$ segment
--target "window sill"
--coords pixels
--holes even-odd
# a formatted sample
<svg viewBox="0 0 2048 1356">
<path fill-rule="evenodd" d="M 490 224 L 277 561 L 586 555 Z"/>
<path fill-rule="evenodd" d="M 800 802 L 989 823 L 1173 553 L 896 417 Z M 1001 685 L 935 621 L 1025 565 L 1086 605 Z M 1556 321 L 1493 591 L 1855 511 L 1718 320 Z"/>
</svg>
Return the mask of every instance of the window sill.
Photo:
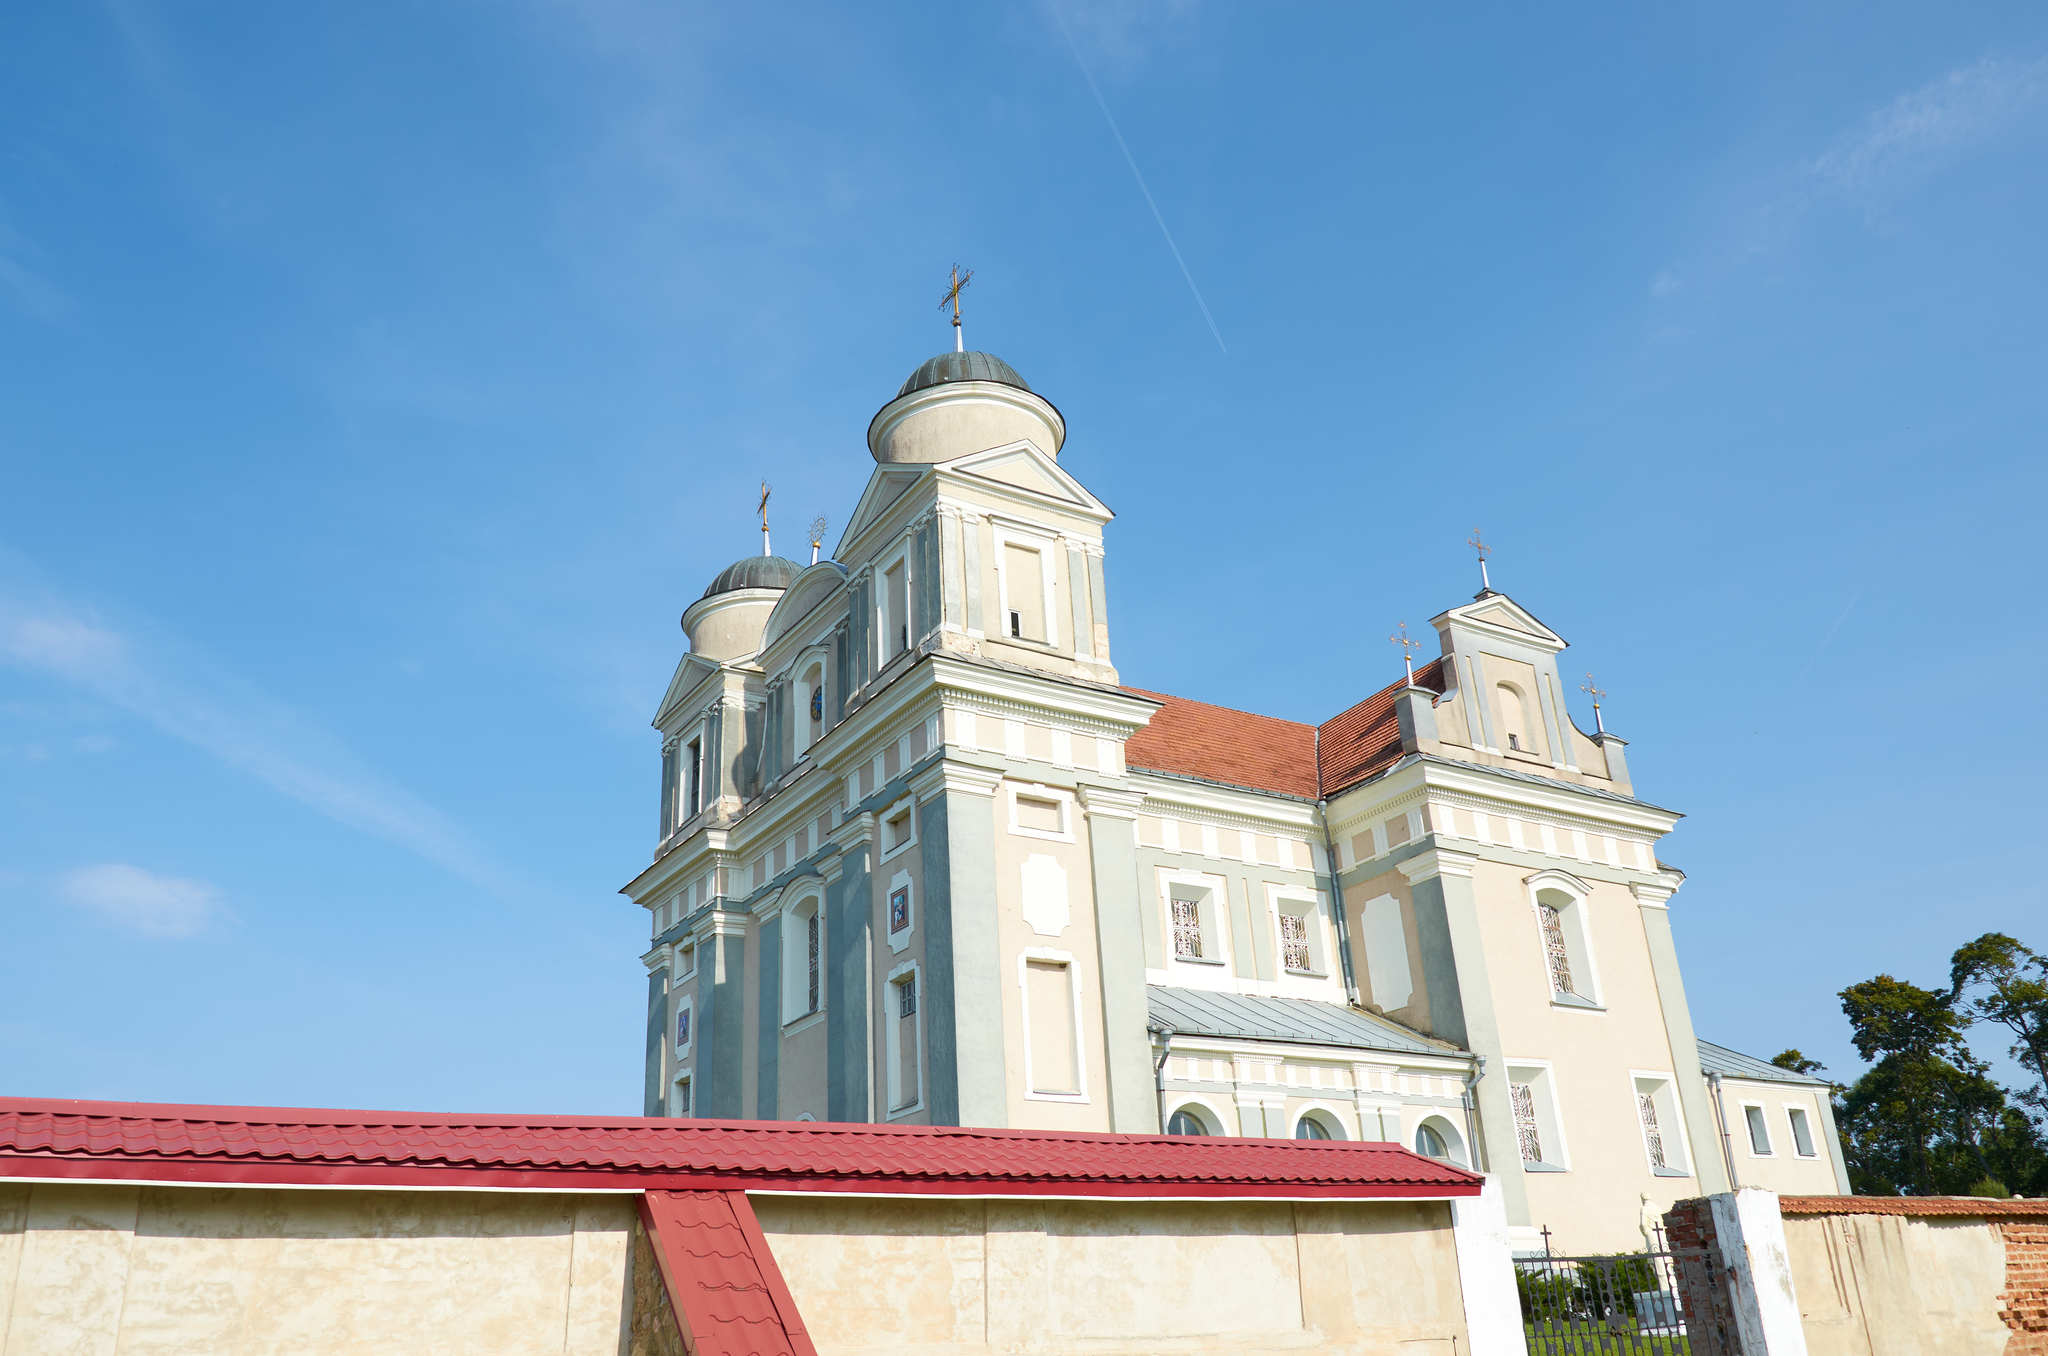
<svg viewBox="0 0 2048 1356">
<path fill-rule="evenodd" d="M 1292 967 L 1285 969 L 1284 974 L 1291 977 L 1325 980 L 1330 977 L 1329 972 L 1320 970 L 1296 969 Z"/>
<path fill-rule="evenodd" d="M 1693 1175 L 1687 1171 L 1666 1166 L 1653 1166 L 1652 1171 L 1654 1176 L 1661 1178 L 1689 1178 Z"/>
<path fill-rule="evenodd" d="M 1171 959 L 1178 964 L 1182 964 L 1223 967 L 1227 964 L 1224 960 L 1204 957 L 1182 956 L 1176 955 Z"/>
<path fill-rule="evenodd" d="M 878 864 L 890 861 L 900 856 L 917 845 L 916 840 L 912 839 L 881 851 L 878 857 Z"/>
<path fill-rule="evenodd" d="M 825 1010 L 821 1007 L 815 1010 L 784 1021 L 781 1028 L 783 1036 L 789 1036 L 822 1022 Z"/>
<path fill-rule="evenodd" d="M 1549 1163 L 1524 1161 L 1521 1166 L 1526 1173 L 1564 1173 L 1570 1170 L 1561 1165 Z"/>
<path fill-rule="evenodd" d="M 1575 994 L 1563 993 L 1552 993 L 1551 1006 L 1585 1011 L 1606 1012 L 1605 1005 Z"/>
</svg>

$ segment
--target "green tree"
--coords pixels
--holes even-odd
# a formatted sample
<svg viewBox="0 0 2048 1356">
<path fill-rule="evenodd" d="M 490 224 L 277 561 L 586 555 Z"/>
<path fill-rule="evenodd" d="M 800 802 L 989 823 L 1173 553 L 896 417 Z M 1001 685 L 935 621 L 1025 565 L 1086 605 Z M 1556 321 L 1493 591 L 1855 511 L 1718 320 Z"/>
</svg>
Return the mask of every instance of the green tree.
<svg viewBox="0 0 2048 1356">
<path fill-rule="evenodd" d="M 1974 1014 L 1960 1007 L 1953 992 L 1931 991 L 1884 974 L 1842 990 L 1840 995 L 1858 1053 L 1873 1064 L 1840 1098 L 1837 1112 L 1853 1188 L 1863 1194 L 1958 1194 L 2000 1188 L 2036 1189 L 2048 1176 L 2048 1152 L 2032 1119 L 2012 1105 L 2006 1090 L 1988 1077 L 1988 1067 L 1971 1053 L 1964 1039 Z"/>
<path fill-rule="evenodd" d="M 2020 1091 L 2017 1097 L 2036 1112 L 2048 1114 L 2048 960 L 2013 938 L 2000 933 L 1987 933 L 1957 950 L 1952 957 L 1950 1001 L 1957 1011 L 1968 1017 L 2006 1027 L 2013 1039 L 2008 1053 L 2033 1078 L 2033 1085 Z"/>
</svg>

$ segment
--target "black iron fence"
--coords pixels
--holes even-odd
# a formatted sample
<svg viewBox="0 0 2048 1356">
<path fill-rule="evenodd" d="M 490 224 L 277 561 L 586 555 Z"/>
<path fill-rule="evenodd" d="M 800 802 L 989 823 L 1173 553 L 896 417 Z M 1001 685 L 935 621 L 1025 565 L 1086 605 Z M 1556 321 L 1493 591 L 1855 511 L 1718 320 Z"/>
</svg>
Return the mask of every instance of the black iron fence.
<svg viewBox="0 0 2048 1356">
<path fill-rule="evenodd" d="M 1548 1228 L 1543 1230 L 1544 1254 L 1517 1258 L 1514 1263 L 1529 1356 L 1690 1356 L 1676 1268 L 1661 1228 L 1652 1234 L 1644 1251 L 1610 1255 L 1566 1256 L 1553 1252 Z"/>
</svg>

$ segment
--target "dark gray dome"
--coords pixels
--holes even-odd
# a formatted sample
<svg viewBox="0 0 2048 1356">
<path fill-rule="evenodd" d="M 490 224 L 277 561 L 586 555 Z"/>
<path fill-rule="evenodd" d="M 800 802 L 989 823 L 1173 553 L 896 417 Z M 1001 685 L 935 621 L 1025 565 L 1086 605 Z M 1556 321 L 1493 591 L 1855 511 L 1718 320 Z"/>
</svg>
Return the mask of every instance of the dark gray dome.
<svg viewBox="0 0 2048 1356">
<path fill-rule="evenodd" d="M 928 360 L 917 368 L 899 390 L 898 398 L 926 389 L 948 383 L 967 381 L 988 381 L 1007 385 L 1027 391 L 1031 390 L 1027 382 L 1003 360 L 991 354 L 979 351 L 945 352 Z"/>
<path fill-rule="evenodd" d="M 701 595 L 706 598 L 717 594 L 746 589 L 788 589 L 804 567 L 795 562 L 778 556 L 755 555 L 734 562 L 719 573 Z"/>
</svg>

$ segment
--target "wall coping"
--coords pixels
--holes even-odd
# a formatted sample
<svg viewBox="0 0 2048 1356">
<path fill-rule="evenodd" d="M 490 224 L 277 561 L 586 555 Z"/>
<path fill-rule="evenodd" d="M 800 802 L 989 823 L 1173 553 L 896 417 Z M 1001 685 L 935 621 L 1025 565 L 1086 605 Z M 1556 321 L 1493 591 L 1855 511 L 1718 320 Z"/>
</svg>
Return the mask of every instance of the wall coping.
<svg viewBox="0 0 2048 1356">
<path fill-rule="evenodd" d="M 2048 1199 L 2028 1198 L 2002 1199 L 1966 1197 L 1787 1196 L 1780 1196 L 1780 1211 L 1783 1216 L 1876 1215 L 2002 1219 L 2019 1217 L 2048 1219 Z"/>
</svg>

